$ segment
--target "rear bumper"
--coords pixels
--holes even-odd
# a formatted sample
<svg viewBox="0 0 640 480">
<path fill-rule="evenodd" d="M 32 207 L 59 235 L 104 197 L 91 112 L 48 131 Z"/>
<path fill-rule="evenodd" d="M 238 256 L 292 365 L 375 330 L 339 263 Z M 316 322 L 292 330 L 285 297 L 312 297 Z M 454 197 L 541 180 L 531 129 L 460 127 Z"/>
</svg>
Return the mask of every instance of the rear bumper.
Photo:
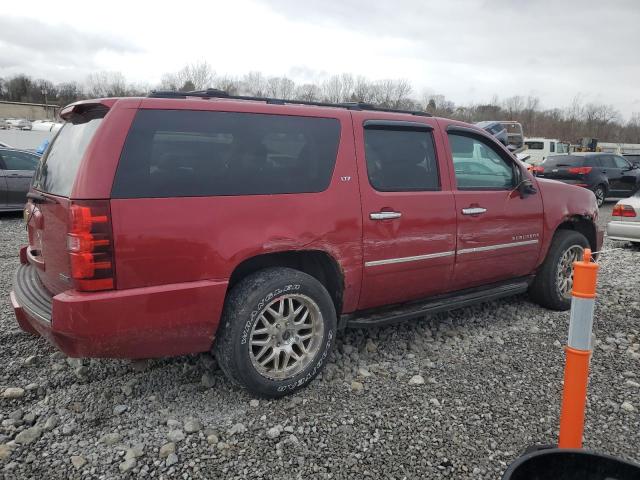
<svg viewBox="0 0 640 480">
<path fill-rule="evenodd" d="M 206 351 L 210 349 L 219 322 L 227 286 L 227 281 L 203 281 L 102 292 L 82 293 L 71 290 L 52 296 L 42 286 L 33 267 L 29 265 L 21 265 L 16 273 L 14 288 L 10 295 L 17 321 L 23 330 L 42 335 L 70 357 L 147 358 L 178 355 Z"/>
<path fill-rule="evenodd" d="M 636 242 L 640 242 L 640 222 L 612 221 L 607 224 L 607 235 L 609 239 Z"/>
</svg>

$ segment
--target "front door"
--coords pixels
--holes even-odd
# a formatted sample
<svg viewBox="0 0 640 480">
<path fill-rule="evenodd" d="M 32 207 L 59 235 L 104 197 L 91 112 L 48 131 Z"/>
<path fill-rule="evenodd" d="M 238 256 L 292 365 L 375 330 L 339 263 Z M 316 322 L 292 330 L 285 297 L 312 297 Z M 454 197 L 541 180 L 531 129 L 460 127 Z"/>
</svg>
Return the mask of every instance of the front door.
<svg viewBox="0 0 640 480">
<path fill-rule="evenodd" d="M 359 305 L 360 309 L 415 300 L 445 292 L 450 284 L 455 254 L 455 211 L 441 135 L 433 135 L 438 126 L 434 120 L 420 117 L 414 122 L 371 119 L 366 112 L 354 112 L 353 117 L 362 205 L 364 266 L 363 281 Z"/>
<path fill-rule="evenodd" d="M 521 170 L 513 158 L 497 143 L 483 135 L 464 129 L 449 129 L 447 136 L 454 167 L 455 197 L 457 221 L 457 240 L 456 257 L 452 287 L 456 290 L 469 288 L 527 275 L 534 270 L 539 254 L 543 231 L 543 209 L 540 193 L 535 193 L 522 197 L 516 187 L 526 173 Z"/>
<path fill-rule="evenodd" d="M 629 196 L 635 192 L 638 174 L 638 169 L 633 167 L 627 160 L 620 156 L 613 156 L 613 159 L 617 168 L 620 173 L 619 179 L 616 188 L 619 194 L 625 197 Z"/>
<path fill-rule="evenodd" d="M 22 208 L 26 202 L 26 195 L 29 190 L 33 174 L 39 162 L 39 157 L 31 153 L 11 150 L 0 150 L 0 166 L 3 170 L 3 174 L 6 181 L 6 200 L 8 206 Z"/>
</svg>

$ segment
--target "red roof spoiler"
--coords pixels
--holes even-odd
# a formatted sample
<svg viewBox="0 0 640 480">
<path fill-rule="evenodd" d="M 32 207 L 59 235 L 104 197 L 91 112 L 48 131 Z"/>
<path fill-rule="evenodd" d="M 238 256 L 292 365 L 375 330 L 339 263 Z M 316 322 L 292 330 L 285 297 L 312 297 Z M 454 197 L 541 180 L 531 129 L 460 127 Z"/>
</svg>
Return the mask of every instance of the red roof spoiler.
<svg viewBox="0 0 640 480">
<path fill-rule="evenodd" d="M 61 110 L 60 115 L 61 119 L 67 120 L 74 114 L 78 114 L 80 115 L 84 112 L 90 109 L 100 106 L 106 107 L 108 109 L 112 107 L 118 99 L 116 98 L 107 98 L 103 99 L 83 100 L 68 105 Z"/>
</svg>

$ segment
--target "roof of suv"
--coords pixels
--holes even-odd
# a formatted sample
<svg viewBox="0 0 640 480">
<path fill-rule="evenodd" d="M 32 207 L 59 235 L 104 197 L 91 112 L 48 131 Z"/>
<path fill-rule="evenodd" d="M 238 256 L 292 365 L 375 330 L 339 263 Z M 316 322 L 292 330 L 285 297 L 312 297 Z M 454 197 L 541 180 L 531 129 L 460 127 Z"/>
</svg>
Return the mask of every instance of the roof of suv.
<svg viewBox="0 0 640 480">
<path fill-rule="evenodd" d="M 427 112 L 414 110 L 393 109 L 375 106 L 375 105 L 363 102 L 356 102 L 334 103 L 265 97 L 234 95 L 229 95 L 227 92 L 215 89 L 208 89 L 206 90 L 183 92 L 171 90 L 159 91 L 152 91 L 147 98 L 154 98 L 185 99 L 191 97 L 203 99 L 223 99 L 245 101 L 252 101 L 265 102 L 266 104 L 283 105 L 297 105 L 319 107 L 323 107 L 342 108 L 350 110 L 367 110 L 394 113 L 398 113 L 431 117 L 432 115 Z"/>
</svg>

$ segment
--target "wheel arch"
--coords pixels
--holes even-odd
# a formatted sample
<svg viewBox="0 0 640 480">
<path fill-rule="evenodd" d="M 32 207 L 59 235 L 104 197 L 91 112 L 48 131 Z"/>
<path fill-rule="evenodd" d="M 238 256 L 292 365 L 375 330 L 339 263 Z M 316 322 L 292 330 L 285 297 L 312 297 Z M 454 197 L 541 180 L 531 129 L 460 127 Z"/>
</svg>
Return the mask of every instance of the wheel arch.
<svg viewBox="0 0 640 480">
<path fill-rule="evenodd" d="M 587 216 L 578 215 L 574 215 L 567 218 L 559 224 L 554 233 L 554 235 L 561 230 L 571 230 L 576 231 L 584 235 L 587 239 L 591 247 L 592 251 L 597 251 L 597 227 L 591 218 Z"/>
<path fill-rule="evenodd" d="M 253 273 L 262 269 L 272 267 L 286 267 L 295 269 L 311 275 L 324 285 L 332 299 L 338 316 L 342 311 L 344 288 L 344 275 L 337 260 L 327 252 L 320 250 L 292 250 L 255 255 L 244 260 L 235 267 L 229 278 L 228 291 L 236 285 L 240 280 Z"/>
</svg>

